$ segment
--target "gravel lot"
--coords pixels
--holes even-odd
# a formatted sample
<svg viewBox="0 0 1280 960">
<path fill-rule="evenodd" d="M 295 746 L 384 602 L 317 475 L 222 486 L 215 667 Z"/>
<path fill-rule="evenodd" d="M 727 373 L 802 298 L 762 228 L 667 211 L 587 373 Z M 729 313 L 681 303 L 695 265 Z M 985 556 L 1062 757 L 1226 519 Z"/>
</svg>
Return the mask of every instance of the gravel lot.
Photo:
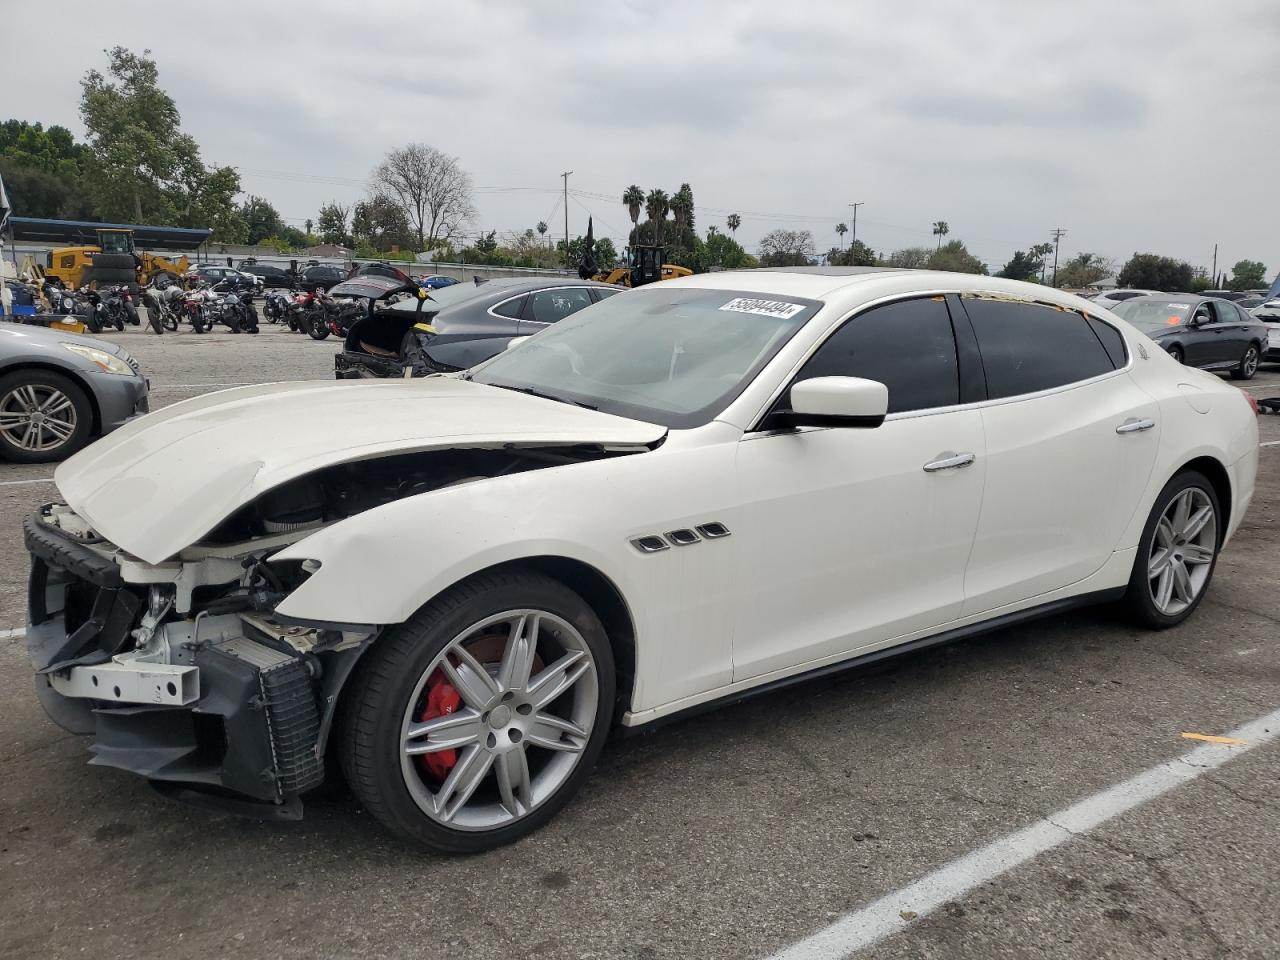
<svg viewBox="0 0 1280 960">
<path fill-rule="evenodd" d="M 718 958 L 766 956 L 983 845 L 1191 748 L 1182 732 L 1222 733 L 1280 708 L 1280 447 L 1263 447 L 1260 487 L 1244 526 L 1221 559 L 1210 594 L 1187 625 L 1161 634 L 1135 631 L 1099 610 L 1051 618 L 822 683 L 799 687 L 611 745 L 581 797 L 540 833 L 512 847 L 465 860 L 436 858 L 402 850 L 339 788 L 312 800 L 301 824 L 263 824 L 214 815 L 165 801 L 131 775 L 85 765 L 85 744 L 52 725 L 35 702 L 21 638 L 0 638 L 0 957 L 374 957 Z M 1259 748 L 972 891 L 858 955 L 886 958 L 1280 957 L 1280 741 Z M 112 334 L 136 354 L 152 379 L 154 407 L 238 383 L 330 377 L 336 341 L 315 342 L 265 325 L 261 336 Z M 22 626 L 26 568 L 18 527 L 22 515 L 56 491 L 49 468 L 2 465 L 0 477 L 0 629 Z M 1267 369 L 1249 387 L 1256 396 L 1280 395 L 1280 373 Z M 1280 442 L 1280 417 L 1262 418 L 1263 442 Z"/>
</svg>

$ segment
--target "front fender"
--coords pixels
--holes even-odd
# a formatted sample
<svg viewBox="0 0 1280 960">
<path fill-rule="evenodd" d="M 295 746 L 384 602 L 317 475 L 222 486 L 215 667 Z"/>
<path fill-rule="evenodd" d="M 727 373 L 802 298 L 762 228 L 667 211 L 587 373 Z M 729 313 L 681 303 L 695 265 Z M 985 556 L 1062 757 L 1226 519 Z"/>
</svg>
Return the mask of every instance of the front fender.
<svg viewBox="0 0 1280 960">
<path fill-rule="evenodd" d="M 277 559 L 319 560 L 320 568 L 276 608 L 280 615 L 301 620 L 384 625 L 402 623 L 433 598 L 469 576 L 499 564 L 537 557 L 566 558 L 592 567 L 616 587 L 631 614 L 636 640 L 636 704 L 651 706 L 727 683 L 731 675 L 732 587 L 737 538 L 731 537 L 645 554 L 632 545 L 631 539 L 720 520 L 732 526 L 734 442 L 697 448 L 630 455 L 479 480 L 392 502 L 332 525 L 274 555 Z"/>
</svg>

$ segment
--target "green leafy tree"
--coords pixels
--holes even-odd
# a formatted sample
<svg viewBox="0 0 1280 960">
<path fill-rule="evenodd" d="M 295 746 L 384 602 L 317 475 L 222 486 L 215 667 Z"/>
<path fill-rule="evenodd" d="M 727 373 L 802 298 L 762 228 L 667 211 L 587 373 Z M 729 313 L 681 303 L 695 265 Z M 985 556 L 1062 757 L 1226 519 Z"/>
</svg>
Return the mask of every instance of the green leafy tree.
<svg viewBox="0 0 1280 960">
<path fill-rule="evenodd" d="M 807 230 L 798 231 L 781 229 L 775 229 L 762 237 L 759 246 L 759 261 L 764 266 L 794 266 L 809 265 L 814 261 L 815 249 L 812 234 Z"/>
<path fill-rule="evenodd" d="M 408 248 L 413 240 L 413 232 L 401 206 L 393 200 L 376 194 L 366 200 L 356 203 L 352 210 L 352 234 L 358 245 L 364 244 L 376 252 L 386 252 L 394 248 Z"/>
<path fill-rule="evenodd" d="M 327 244 L 351 246 L 353 241 L 347 227 L 347 223 L 350 212 L 350 207 L 341 205 L 336 201 L 331 201 L 321 206 L 317 218 L 317 226 L 321 240 Z"/>
<path fill-rule="evenodd" d="M 81 165 L 88 153 L 86 145 L 76 143 L 70 131 L 56 124 L 46 129 L 40 124 L 11 119 L 0 124 L 0 155 L 20 165 L 54 175 L 73 178 L 79 175 Z"/>
<path fill-rule="evenodd" d="M 254 195 L 249 195 L 246 201 L 241 205 L 239 213 L 247 228 L 247 243 L 255 245 L 268 238 L 280 236 L 285 228 L 277 210 L 264 198 Z"/>
<path fill-rule="evenodd" d="M 674 219 L 675 235 L 675 241 L 679 246 L 691 247 L 695 234 L 694 201 L 691 186 L 687 183 L 683 183 L 679 189 L 672 195 L 670 204 Z"/>
<path fill-rule="evenodd" d="M 709 228 L 707 238 L 701 245 L 701 260 L 694 269 L 700 272 L 723 269 L 746 269 L 757 265 L 756 259 L 747 253 L 731 236 L 718 232 L 714 226 Z"/>
<path fill-rule="evenodd" d="M 646 198 L 646 213 L 651 229 L 652 243 L 661 243 L 663 234 L 663 226 L 670 208 L 670 198 L 665 191 L 655 188 L 649 192 Z"/>
<path fill-rule="evenodd" d="M 146 50 L 140 56 L 119 45 L 108 52 L 107 74 L 92 68 L 83 78 L 80 114 L 88 135 L 89 152 L 83 164 L 96 210 L 104 218 L 171 224 L 187 221 L 197 212 L 227 230 L 235 223 L 231 200 L 238 191 L 238 175 L 231 167 L 205 168 L 195 140 L 180 131 L 180 116 L 174 100 L 159 86 L 157 66 Z M 235 182 L 236 190 L 228 194 L 227 183 Z"/>
<path fill-rule="evenodd" d="M 953 240 L 939 247 L 928 261 L 928 269 L 952 272 L 986 275 L 988 271 L 986 264 L 970 253 L 961 240 Z"/>
<path fill-rule="evenodd" d="M 830 265 L 843 266 L 871 266 L 877 264 L 878 258 L 875 252 L 860 240 L 854 240 L 847 249 L 833 248 L 827 253 L 827 261 Z"/>
<path fill-rule="evenodd" d="M 629 215 L 633 225 L 632 234 L 635 235 L 641 210 L 645 203 L 645 193 L 638 185 L 633 184 L 626 189 L 622 196 L 622 203 L 627 206 Z"/>
<path fill-rule="evenodd" d="M 1149 253 L 1143 254 L 1135 253 L 1120 271 L 1117 279 L 1121 287 L 1148 289 L 1170 292 L 1188 291 L 1193 282 L 1193 271 L 1189 264 L 1171 258 Z"/>
<path fill-rule="evenodd" d="M 913 269 L 923 269 L 928 265 L 930 258 L 934 255 L 934 251 L 929 251 L 923 247 L 908 247 L 895 251 L 881 261 L 881 265 L 894 268 Z"/>
<path fill-rule="evenodd" d="M 1228 285 L 1230 290 L 1239 291 L 1267 287 L 1265 266 L 1261 261 L 1241 260 L 1234 265 Z"/>
<path fill-rule="evenodd" d="M 1115 267 L 1114 262 L 1097 254 L 1082 251 L 1060 268 L 1058 276 L 1059 287 L 1067 288 L 1085 288 L 1114 273 Z"/>
<path fill-rule="evenodd" d="M 996 275 L 1000 277 L 1017 280 L 1028 281 L 1035 279 L 1042 269 L 1042 262 L 1036 259 L 1032 255 L 1020 250 L 1015 252 L 1011 258 Z"/>
<path fill-rule="evenodd" d="M 586 249 L 586 236 L 578 236 L 570 241 L 567 248 L 563 240 L 557 241 L 556 248 L 560 266 L 570 269 L 576 269 L 583 260 Z M 594 256 L 599 269 L 608 269 L 620 260 L 615 246 L 609 237 L 594 238 Z"/>
<path fill-rule="evenodd" d="M 948 223 L 945 221 L 935 221 L 932 225 L 932 234 L 938 237 L 937 251 L 941 251 L 942 238 L 949 234 L 950 230 Z"/>
</svg>

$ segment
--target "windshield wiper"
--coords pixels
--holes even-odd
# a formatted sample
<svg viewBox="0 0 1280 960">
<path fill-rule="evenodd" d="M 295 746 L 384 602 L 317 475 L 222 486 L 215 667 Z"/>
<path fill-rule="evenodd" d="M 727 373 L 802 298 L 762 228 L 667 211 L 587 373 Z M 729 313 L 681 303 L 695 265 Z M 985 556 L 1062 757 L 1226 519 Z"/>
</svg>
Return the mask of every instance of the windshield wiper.
<svg viewBox="0 0 1280 960">
<path fill-rule="evenodd" d="M 545 399 L 577 406 L 598 412 L 598 407 L 585 402 L 538 391 L 531 387 L 489 383 L 488 385 Z"/>
</svg>

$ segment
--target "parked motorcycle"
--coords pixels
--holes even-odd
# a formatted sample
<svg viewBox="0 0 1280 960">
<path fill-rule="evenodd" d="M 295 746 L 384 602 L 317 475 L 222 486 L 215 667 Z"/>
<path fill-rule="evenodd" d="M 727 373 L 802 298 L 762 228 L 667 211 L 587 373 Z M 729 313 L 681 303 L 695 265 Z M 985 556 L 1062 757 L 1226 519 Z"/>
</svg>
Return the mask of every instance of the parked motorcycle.
<svg viewBox="0 0 1280 960">
<path fill-rule="evenodd" d="M 210 326 L 217 321 L 226 325 L 232 333 L 246 333 L 255 334 L 259 332 L 259 315 L 253 302 L 251 293 L 244 291 L 236 291 L 219 283 L 208 290 L 213 296 L 205 301 L 205 316 Z"/>
<path fill-rule="evenodd" d="M 313 289 L 301 291 L 295 296 L 287 316 L 290 328 L 297 331 L 306 333 L 314 339 L 322 340 L 328 337 L 330 333 L 328 317 L 332 301 L 320 286 Z"/>
<path fill-rule="evenodd" d="M 287 323 L 289 313 L 293 298 L 290 294 L 277 291 L 266 294 L 263 307 L 263 314 L 270 324 Z"/>
<path fill-rule="evenodd" d="M 159 284 L 146 290 L 143 295 L 149 325 L 158 334 L 162 334 L 165 329 L 176 332 L 185 312 L 183 306 L 186 293 L 177 284 Z"/>
</svg>

